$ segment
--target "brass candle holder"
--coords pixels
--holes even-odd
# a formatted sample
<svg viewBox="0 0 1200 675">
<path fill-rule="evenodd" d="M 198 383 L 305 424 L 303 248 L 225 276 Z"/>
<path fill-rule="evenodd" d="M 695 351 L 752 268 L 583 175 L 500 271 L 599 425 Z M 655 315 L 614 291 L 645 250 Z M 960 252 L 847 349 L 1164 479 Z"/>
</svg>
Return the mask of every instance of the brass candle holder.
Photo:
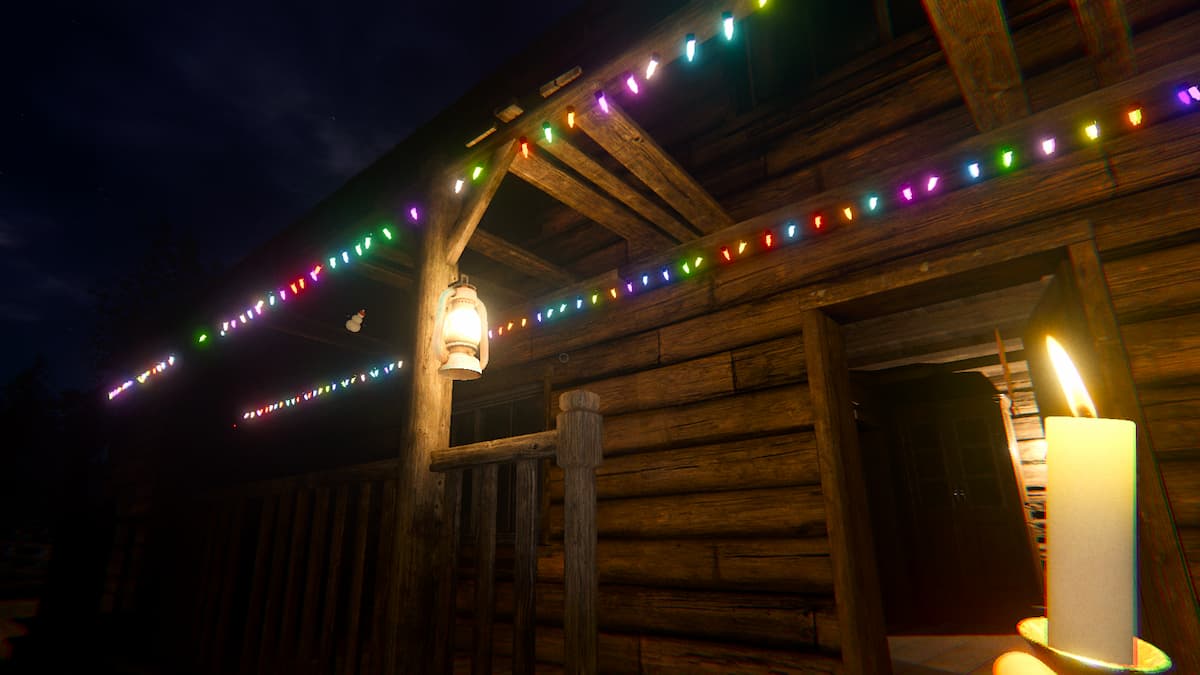
<svg viewBox="0 0 1200 675">
<path fill-rule="evenodd" d="M 1172 661 L 1163 651 L 1151 644 L 1135 637 L 1134 664 L 1116 664 L 1069 653 L 1055 648 L 1048 644 L 1048 619 L 1044 617 L 1032 617 L 1020 621 L 1017 626 L 1018 633 L 1033 649 L 1038 659 L 1058 675 L 1124 675 L 1164 673 L 1172 668 Z"/>
</svg>

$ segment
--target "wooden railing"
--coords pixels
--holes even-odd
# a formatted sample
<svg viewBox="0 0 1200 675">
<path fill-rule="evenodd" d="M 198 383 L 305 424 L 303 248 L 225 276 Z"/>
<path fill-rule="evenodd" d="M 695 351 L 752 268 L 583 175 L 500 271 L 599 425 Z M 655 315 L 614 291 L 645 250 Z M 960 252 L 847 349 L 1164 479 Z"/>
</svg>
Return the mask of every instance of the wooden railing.
<svg viewBox="0 0 1200 675">
<path fill-rule="evenodd" d="M 476 519 L 475 540 L 475 611 L 471 656 L 472 674 L 491 673 L 494 618 L 498 467 L 500 463 L 514 462 L 516 475 L 515 501 L 514 584 L 512 673 L 533 674 L 535 665 L 536 597 L 538 526 L 537 472 L 540 459 L 554 457 L 564 472 L 564 565 L 565 569 L 564 626 L 564 671 L 569 674 L 591 674 L 597 670 L 597 608 L 598 582 L 595 553 L 597 537 L 595 471 L 602 458 L 602 418 L 599 412 L 599 397 L 591 392 L 575 391 L 562 393 L 556 430 L 448 448 L 434 453 L 431 470 L 446 473 L 449 483 L 461 483 L 462 471 L 474 471 L 472 511 Z M 455 593 L 450 592 L 447 601 L 453 604 Z M 453 606 L 447 608 L 453 617 Z"/>
</svg>

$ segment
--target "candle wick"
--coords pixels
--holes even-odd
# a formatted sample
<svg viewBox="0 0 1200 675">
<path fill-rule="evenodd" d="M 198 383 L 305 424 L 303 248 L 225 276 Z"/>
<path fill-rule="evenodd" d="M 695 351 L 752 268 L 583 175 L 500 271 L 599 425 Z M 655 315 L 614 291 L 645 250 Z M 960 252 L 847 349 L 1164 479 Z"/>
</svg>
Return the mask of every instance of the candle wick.
<svg viewBox="0 0 1200 675">
<path fill-rule="evenodd" d="M 1082 403 L 1077 406 L 1075 414 L 1077 417 L 1090 418 L 1096 418 L 1097 416 L 1095 412 L 1091 407 L 1084 403 Z"/>
</svg>

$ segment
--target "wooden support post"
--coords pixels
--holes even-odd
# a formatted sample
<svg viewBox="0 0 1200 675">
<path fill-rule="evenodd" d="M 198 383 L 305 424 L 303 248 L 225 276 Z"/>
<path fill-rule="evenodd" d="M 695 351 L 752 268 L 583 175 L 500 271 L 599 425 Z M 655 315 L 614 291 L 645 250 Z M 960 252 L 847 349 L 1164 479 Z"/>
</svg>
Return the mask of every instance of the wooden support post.
<svg viewBox="0 0 1200 675">
<path fill-rule="evenodd" d="M 603 419 L 599 412 L 600 400 L 598 395 L 584 391 L 569 391 L 560 396 L 560 413 L 557 418 L 558 443 L 557 463 L 563 469 L 564 491 L 564 591 L 565 672 L 569 675 L 590 675 L 597 672 L 598 580 L 596 561 L 597 528 L 595 470 L 602 460 Z"/>
<path fill-rule="evenodd" d="M 1101 85 L 1108 86 L 1115 84 L 1136 74 L 1135 52 L 1128 22 L 1126 18 L 1122 0 L 1072 0 L 1071 4 L 1082 34 L 1084 43 Z"/>
<path fill-rule="evenodd" d="M 472 675 L 489 675 L 492 671 L 493 633 L 495 594 L 495 573 L 498 477 L 498 464 L 490 463 L 479 466 L 475 469 L 475 483 L 473 487 L 473 512 L 475 519 L 475 567 L 476 571 L 474 628 L 473 632 Z"/>
<path fill-rule="evenodd" d="M 538 459 L 520 459 L 515 464 L 516 475 L 515 494 L 516 498 L 515 519 L 516 525 L 514 563 L 513 659 L 513 675 L 533 675 L 535 668 L 536 616 L 535 618 L 539 503 L 538 494 Z"/>
<path fill-rule="evenodd" d="M 1079 293 L 1102 380 L 1099 401 L 1104 416 L 1134 420 L 1137 425 L 1138 586 L 1142 610 L 1141 636 L 1169 653 L 1179 673 L 1200 673 L 1200 614 L 1186 560 L 1181 548 L 1158 463 L 1152 448 L 1100 259 L 1095 243 L 1093 239 L 1068 247 L 1073 282 Z"/>
<path fill-rule="evenodd" d="M 867 500 L 862 461 L 852 403 L 844 339 L 837 323 L 818 309 L 804 312 L 803 332 L 819 466 L 833 569 L 835 598 L 842 642 L 842 656 L 848 675 L 889 675 L 892 671 Z"/>
<path fill-rule="evenodd" d="M 944 54 L 957 80 L 964 99 L 979 130 L 986 131 L 1015 121 L 1030 114 L 1030 109 L 1019 66 L 1000 2 L 963 2 L 959 0 L 923 0 L 928 16 L 942 46 Z"/>
</svg>

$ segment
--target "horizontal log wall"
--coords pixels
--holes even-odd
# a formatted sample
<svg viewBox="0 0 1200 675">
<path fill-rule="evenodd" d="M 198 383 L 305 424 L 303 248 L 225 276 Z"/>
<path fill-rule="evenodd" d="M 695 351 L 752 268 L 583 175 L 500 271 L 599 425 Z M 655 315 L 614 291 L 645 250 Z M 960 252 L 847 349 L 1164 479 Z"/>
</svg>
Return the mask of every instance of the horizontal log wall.
<svg viewBox="0 0 1200 675">
<path fill-rule="evenodd" d="M 1104 262 L 1104 270 L 1150 436 L 1195 585 L 1200 586 L 1200 378 L 1200 209 L 1193 204 L 1177 209 L 1167 203 L 1147 222 L 1138 214 L 1127 214 L 1143 222 L 1136 239 L 1120 231 L 1115 222 L 1097 224 L 1097 238 Z"/>
</svg>

